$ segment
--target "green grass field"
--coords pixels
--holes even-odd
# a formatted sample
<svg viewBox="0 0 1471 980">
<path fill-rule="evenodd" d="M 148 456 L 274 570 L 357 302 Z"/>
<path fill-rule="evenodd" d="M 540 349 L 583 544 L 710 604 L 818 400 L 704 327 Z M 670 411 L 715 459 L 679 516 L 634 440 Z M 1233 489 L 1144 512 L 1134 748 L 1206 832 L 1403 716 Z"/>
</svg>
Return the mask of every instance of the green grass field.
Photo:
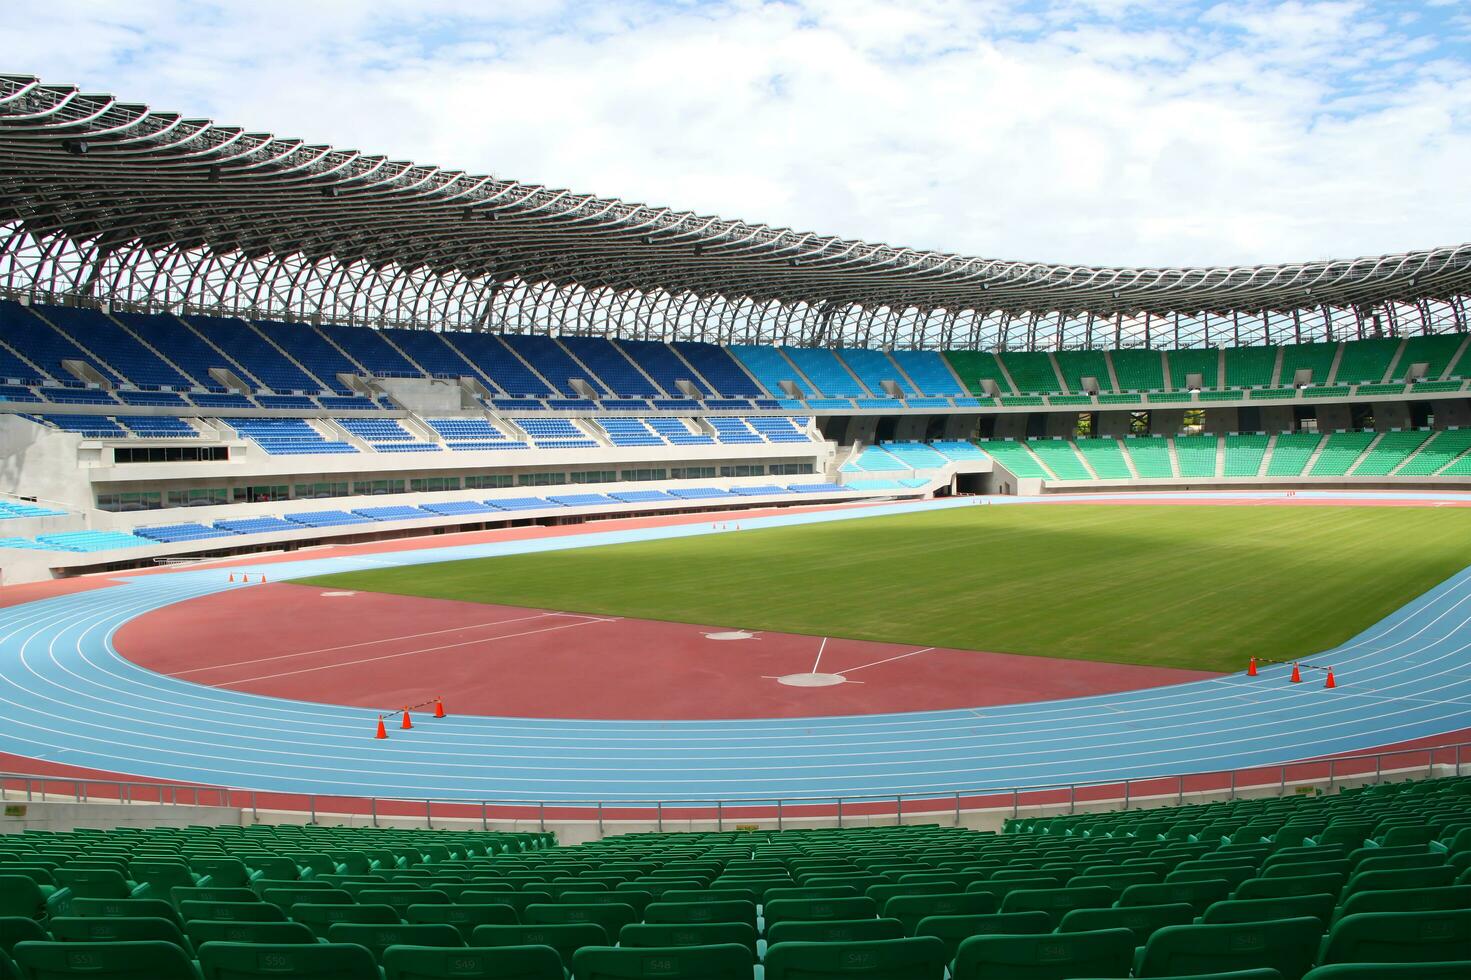
<svg viewBox="0 0 1471 980">
<path fill-rule="evenodd" d="M 308 580 L 312 585 L 745 628 L 1048 656 L 1234 671 L 1251 655 L 1282 659 L 1309 654 L 1340 643 L 1471 563 L 1471 509 L 1444 508 L 1109 506 L 978 506 L 919 514 L 332 575 Z"/>
</svg>

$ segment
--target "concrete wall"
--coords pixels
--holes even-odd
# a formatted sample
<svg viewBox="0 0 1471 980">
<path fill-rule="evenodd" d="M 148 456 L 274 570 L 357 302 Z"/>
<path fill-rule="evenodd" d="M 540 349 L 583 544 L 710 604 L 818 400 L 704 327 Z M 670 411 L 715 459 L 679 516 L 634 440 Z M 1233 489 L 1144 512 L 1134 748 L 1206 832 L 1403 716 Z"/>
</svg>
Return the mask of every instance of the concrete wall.
<svg viewBox="0 0 1471 980">
<path fill-rule="evenodd" d="M 182 827 L 192 825 L 238 825 L 242 823 L 243 811 L 237 808 L 184 806 L 136 803 L 129 804 L 55 801 L 26 801 L 11 790 L 0 804 L 0 834 L 21 833 L 28 831 L 64 831 L 78 829 L 112 829 L 126 827 Z"/>
</svg>

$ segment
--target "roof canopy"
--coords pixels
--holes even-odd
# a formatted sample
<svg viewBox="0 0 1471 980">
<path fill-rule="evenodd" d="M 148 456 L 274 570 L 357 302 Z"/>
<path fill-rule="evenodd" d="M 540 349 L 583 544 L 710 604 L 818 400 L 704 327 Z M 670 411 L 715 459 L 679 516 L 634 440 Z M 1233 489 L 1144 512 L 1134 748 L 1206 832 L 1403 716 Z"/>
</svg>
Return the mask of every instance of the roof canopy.
<svg viewBox="0 0 1471 980">
<path fill-rule="evenodd" d="M 85 295 L 102 300 L 255 310 L 284 318 L 324 317 L 374 322 L 485 326 L 497 293 L 533 289 L 594 295 L 683 297 L 684 316 L 730 306 L 800 308 L 806 339 L 823 342 L 822 324 L 856 309 L 1042 318 L 1250 314 L 1374 307 L 1458 298 L 1471 286 L 1471 245 L 1349 260 L 1238 268 L 1099 268 L 972 258 L 837 238 L 706 216 L 401 161 L 211 123 L 21 76 L 0 76 L 0 232 L 9 231 L 9 286 L 43 295 Z M 376 321 L 367 305 L 345 315 L 319 295 L 306 302 L 303 291 L 378 295 Z"/>
</svg>

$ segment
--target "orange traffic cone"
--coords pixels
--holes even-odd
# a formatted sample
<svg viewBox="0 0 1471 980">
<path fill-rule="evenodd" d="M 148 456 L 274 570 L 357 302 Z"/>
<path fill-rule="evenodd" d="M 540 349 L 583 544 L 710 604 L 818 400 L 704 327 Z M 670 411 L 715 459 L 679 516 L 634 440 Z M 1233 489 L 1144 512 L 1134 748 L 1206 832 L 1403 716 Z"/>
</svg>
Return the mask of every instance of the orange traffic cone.
<svg viewBox="0 0 1471 980">
<path fill-rule="evenodd" d="M 230 573 L 228 579 L 229 582 L 232 583 L 236 580 L 233 573 Z"/>
<path fill-rule="evenodd" d="M 1254 677 L 1258 675 L 1257 661 L 1255 657 L 1251 657 L 1249 662 L 1249 666 L 1247 672 L 1247 676 Z"/>
<path fill-rule="evenodd" d="M 263 572 L 260 579 L 261 584 L 265 584 L 267 580 L 266 581 L 266 576 Z"/>
<path fill-rule="evenodd" d="M 387 739 L 388 736 L 383 715 L 378 716 L 377 728 L 375 736 L 376 739 Z"/>
<path fill-rule="evenodd" d="M 409 710 L 406 707 L 403 711 L 401 729 L 412 729 L 413 725 L 411 721 Z"/>
<path fill-rule="evenodd" d="M 435 709 L 433 717 L 438 718 L 443 718 L 447 716 L 441 698 L 435 698 Z"/>
<path fill-rule="evenodd" d="M 1327 689 L 1331 689 L 1336 688 L 1336 682 L 1333 670 L 1332 670 L 1331 666 L 1328 670 L 1324 687 Z"/>
<path fill-rule="evenodd" d="M 1301 683 L 1301 675 L 1298 663 L 1294 663 L 1290 680 L 1293 683 Z"/>
</svg>

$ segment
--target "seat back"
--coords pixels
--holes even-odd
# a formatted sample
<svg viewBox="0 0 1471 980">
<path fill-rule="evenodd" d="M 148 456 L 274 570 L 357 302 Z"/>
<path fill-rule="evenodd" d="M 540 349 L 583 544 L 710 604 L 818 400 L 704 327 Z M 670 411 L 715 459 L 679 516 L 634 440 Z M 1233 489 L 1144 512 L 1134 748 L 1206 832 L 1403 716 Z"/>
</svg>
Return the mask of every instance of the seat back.
<svg viewBox="0 0 1471 980">
<path fill-rule="evenodd" d="M 1121 928 L 1040 935 L 992 935 L 971 937 L 960 943 L 952 970 L 952 980 L 1061 980 L 1073 977 L 1122 977 L 1128 975 L 1134 950 L 1134 935 L 1131 930 Z"/>
<path fill-rule="evenodd" d="M 566 968 L 570 969 L 574 953 L 585 946 L 610 946 L 613 940 L 602 925 L 593 922 L 510 925 L 482 925 L 473 930 L 470 944 L 473 948 L 538 945 L 553 948 Z"/>
<path fill-rule="evenodd" d="M 1146 944 L 1135 975 L 1142 977 L 1175 977 L 1198 973 L 1226 972 L 1244 969 L 1276 969 L 1285 980 L 1299 980 L 1312 965 L 1323 926 L 1321 920 L 1310 916 L 1280 920 L 1221 924 L 1168 926 L 1155 932 Z"/>
<path fill-rule="evenodd" d="M 873 898 L 859 897 L 824 899 L 781 899 L 766 904 L 763 909 L 765 922 L 769 926 L 777 922 L 789 920 L 800 921 L 820 921 L 827 920 L 868 918 L 877 916 L 878 908 Z"/>
<path fill-rule="evenodd" d="M 379 970 L 372 954 L 364 947 L 352 944 L 250 944 L 209 942 L 199 949 L 199 966 L 204 980 L 265 980 L 288 977 L 292 980 L 381 980 Z"/>
<path fill-rule="evenodd" d="M 46 900 L 40 886 L 30 876 L 0 873 L 0 916 L 40 919 L 45 916 Z"/>
<path fill-rule="evenodd" d="M 643 920 L 650 923 L 673 924 L 691 924 L 717 922 L 739 922 L 748 924 L 754 929 L 757 923 L 757 910 L 754 903 L 742 900 L 725 900 L 713 902 L 654 902 L 645 907 Z"/>
<path fill-rule="evenodd" d="M 122 918 L 130 917 L 163 918 L 182 926 L 182 920 L 178 912 L 170 903 L 160 899 L 120 899 L 78 898 L 71 903 L 70 911 L 74 916 Z"/>
<path fill-rule="evenodd" d="M 53 873 L 59 886 L 70 888 L 75 898 L 124 899 L 131 897 L 131 890 L 126 880 L 121 872 L 108 868 L 86 868 L 64 867 Z"/>
<path fill-rule="evenodd" d="M 333 924 L 342 923 L 381 925 L 392 925 L 400 921 L 397 911 L 390 906 L 380 905 L 298 903 L 290 908 L 291 919 L 305 925 L 320 939 L 326 939 L 330 928 Z"/>
<path fill-rule="evenodd" d="M 623 947 L 644 948 L 677 947 L 737 944 L 747 947 L 754 964 L 757 953 L 757 936 L 754 928 L 742 922 L 718 922 L 720 923 L 671 924 L 632 923 L 622 927 L 619 937 L 619 945 Z"/>
<path fill-rule="evenodd" d="M 1240 899 L 1277 898 L 1298 895 L 1323 894 L 1338 895 L 1347 879 L 1342 873 L 1324 873 L 1311 875 L 1257 878 L 1244 881 L 1238 888 L 1232 897 Z"/>
<path fill-rule="evenodd" d="M 184 932 L 195 948 L 206 942 L 220 942 L 266 944 L 296 944 L 317 942 L 317 936 L 305 925 L 298 922 L 275 921 L 199 920 L 187 921 Z"/>
<path fill-rule="evenodd" d="M 179 914 L 185 923 L 195 920 L 248 922 L 282 922 L 287 920 L 287 914 L 277 906 L 261 902 L 222 902 L 186 900 L 179 903 Z"/>
<path fill-rule="evenodd" d="M 984 892 L 956 892 L 927 895 L 899 895 L 888 899 L 881 910 L 884 916 L 899 920 L 903 927 L 905 935 L 914 935 L 919 922 L 928 916 L 941 915 L 976 915 L 995 914 L 998 910 L 994 896 Z"/>
<path fill-rule="evenodd" d="M 1396 963 L 1433 962 L 1465 958 L 1465 951 L 1471 948 L 1471 908 L 1458 910 L 1358 913 L 1342 917 L 1331 927 L 1319 963 L 1326 964 L 1356 962 Z"/>
<path fill-rule="evenodd" d="M 637 920 L 633 908 L 622 904 L 534 904 L 527 907 L 522 917 L 524 924 L 549 924 L 589 922 L 601 925 L 610 937 L 617 935 L 623 926 Z"/>
<path fill-rule="evenodd" d="M 1212 903 L 1228 898 L 1230 890 L 1229 883 L 1221 879 L 1200 881 L 1134 885 L 1127 888 L 1119 898 L 1117 903 L 1121 908 L 1138 905 L 1189 904 L 1198 916 Z"/>
<path fill-rule="evenodd" d="M 467 942 L 476 927 L 489 924 L 504 925 L 514 925 L 518 923 L 518 917 L 514 908 L 503 904 L 468 904 L 434 905 L 411 905 L 407 910 L 406 921 L 412 924 L 447 924 L 457 928 Z"/>
<path fill-rule="evenodd" d="M 720 945 L 641 948 L 585 947 L 573 954 L 573 977 L 577 980 L 641 980 L 645 977 L 674 980 L 749 980 L 752 968 L 751 955 L 747 948 L 737 943 Z"/>
<path fill-rule="evenodd" d="M 1191 924 L 1195 918 L 1193 909 L 1186 903 L 1106 908 L 1091 908 L 1075 909 L 1066 913 L 1057 927 L 1059 933 L 1083 932 L 1105 929 L 1127 928 L 1134 933 L 1136 945 L 1142 946 L 1155 931 L 1166 926 Z"/>
<path fill-rule="evenodd" d="M 1471 908 L 1471 885 L 1453 885 L 1439 887 L 1374 891 L 1361 891 L 1351 896 L 1337 911 L 1337 917 L 1360 913 L 1383 912 L 1432 911 Z"/>
<path fill-rule="evenodd" d="M 905 934 L 904 927 L 897 919 L 885 917 L 868 919 L 815 921 L 811 922 L 790 920 L 773 924 L 766 932 L 768 945 L 780 942 L 851 942 L 903 938 Z"/>
<path fill-rule="evenodd" d="M 176 923 L 166 918 L 152 917 L 88 917 L 66 916 L 53 918 L 49 924 L 52 937 L 60 942 L 116 942 L 153 941 L 170 942 L 191 953 L 193 949 Z"/>
<path fill-rule="evenodd" d="M 897 939 L 850 942 L 783 942 L 768 946 L 764 966 L 766 980 L 822 980 L 826 978 L 862 977 L 866 980 L 943 980 L 946 958 L 944 943 L 935 937 L 919 936 Z"/>
<path fill-rule="evenodd" d="M 1108 908 L 1115 902 L 1115 891 L 1105 886 L 1084 886 L 1049 889 L 1022 890 L 1009 893 L 1001 904 L 1001 912 L 1043 911 L 1047 913 L 1056 925 L 1069 910 L 1080 908 Z M 1153 887 L 1149 886 L 1129 886 L 1134 887 Z"/>
<path fill-rule="evenodd" d="M 1324 932 L 1332 920 L 1334 909 L 1334 897 L 1327 894 L 1258 899 L 1228 900 L 1214 903 L 1206 909 L 1201 918 L 1202 924 L 1222 924 L 1254 922 L 1293 918 L 1308 917 L 1318 919 Z"/>
<path fill-rule="evenodd" d="M 186 951 L 177 943 L 162 941 L 83 942 L 26 942 L 17 943 L 12 956 L 26 980 L 70 980 L 83 976 L 90 980 L 197 980 L 197 975 Z"/>
<path fill-rule="evenodd" d="M 371 924 L 338 922 L 328 927 L 327 940 L 332 943 L 355 944 L 367 948 L 380 963 L 384 952 L 389 946 L 406 945 L 452 948 L 465 946 L 465 942 L 461 932 L 454 926 L 444 923 L 420 924 Z"/>
<path fill-rule="evenodd" d="M 493 977 L 497 980 L 565 980 L 563 964 L 556 951 L 546 946 L 477 947 L 462 949 L 447 949 L 435 947 L 397 946 L 388 949 L 383 956 L 384 980 L 453 980 L 470 977 Z"/>
</svg>

